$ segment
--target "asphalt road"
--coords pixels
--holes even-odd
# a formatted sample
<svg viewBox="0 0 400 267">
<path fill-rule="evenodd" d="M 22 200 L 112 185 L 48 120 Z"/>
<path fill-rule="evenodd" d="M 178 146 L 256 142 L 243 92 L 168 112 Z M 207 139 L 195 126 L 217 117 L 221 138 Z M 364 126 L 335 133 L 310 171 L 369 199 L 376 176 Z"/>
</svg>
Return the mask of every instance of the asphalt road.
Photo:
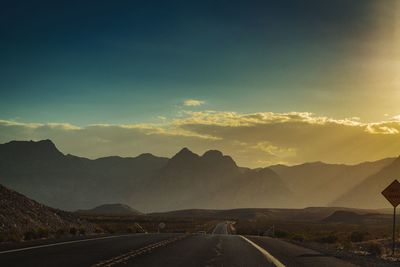
<svg viewBox="0 0 400 267">
<path fill-rule="evenodd" d="M 220 234 L 224 235 L 228 235 L 229 234 L 228 229 L 228 222 L 221 222 L 223 223 L 218 223 L 212 232 L 213 235 Z"/>
<path fill-rule="evenodd" d="M 234 267 L 251 266 L 316 266 L 333 267 L 352 266 L 347 263 L 337 259 L 319 254 L 317 252 L 282 241 L 265 237 L 244 237 L 236 235 L 228 235 L 227 222 L 216 225 L 212 235 L 201 234 L 195 235 L 173 234 L 140 234 L 97 238 L 86 240 L 69 241 L 62 243 L 48 243 L 38 244 L 34 247 L 15 248 L 7 251 L 0 251 L 0 266 L 14 267 L 12 266 L 69 267 L 74 266 L 81 267 L 124 266 L 183 266 L 230 266 Z"/>
</svg>

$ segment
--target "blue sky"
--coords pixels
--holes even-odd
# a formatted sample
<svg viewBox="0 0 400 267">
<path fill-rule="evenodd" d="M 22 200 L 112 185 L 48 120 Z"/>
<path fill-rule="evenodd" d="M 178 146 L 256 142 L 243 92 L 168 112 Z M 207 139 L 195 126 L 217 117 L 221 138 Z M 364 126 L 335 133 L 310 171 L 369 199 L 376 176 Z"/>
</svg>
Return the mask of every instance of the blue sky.
<svg viewBox="0 0 400 267">
<path fill-rule="evenodd" d="M 11 1 L 4 4 L 1 13 L 0 76 L 0 112 L 2 119 L 42 122 L 67 122 L 79 124 L 98 123 L 124 123 L 156 120 L 157 116 L 174 116 L 182 101 L 189 98 L 204 100 L 210 110 L 232 110 L 240 112 L 273 111 L 306 111 L 335 116 L 359 116 L 374 120 L 377 116 L 363 110 L 337 111 L 337 102 L 346 95 L 353 98 L 343 106 L 353 106 L 356 95 L 362 101 L 367 99 L 361 91 L 360 84 L 346 74 L 358 70 L 353 65 L 360 55 L 353 51 L 380 27 L 371 13 L 374 8 L 370 1 L 344 1 L 327 2 L 313 1 L 99 1 Z"/>
<path fill-rule="evenodd" d="M 325 160 L 331 162 L 354 162 L 386 156 L 395 156 L 398 152 L 400 81 L 400 2 L 395 0 L 275 1 L 40 1 L 3 1 L 0 16 L 0 141 L 4 142 L 16 139 L 53 139 L 67 152 L 92 157 L 114 154 L 133 155 L 148 151 L 170 156 L 183 146 L 192 146 L 200 152 L 217 147 L 234 155 L 242 164 L 254 166 L 283 162 L 291 163 L 314 160 Z M 327 134 L 326 140 L 336 140 L 328 146 L 312 143 L 300 148 L 296 136 L 283 138 L 287 130 L 280 120 L 297 125 L 292 131 L 293 135 L 308 133 L 302 140 L 315 140 L 320 124 L 327 127 L 321 134 Z M 356 140 L 375 143 L 357 154 L 347 151 L 333 155 L 327 153 L 335 146 L 353 147 L 347 144 Z M 253 140 L 246 128 L 252 126 L 262 135 Z M 269 135 L 264 126 L 272 124 L 278 138 Z M 186 100 L 194 100 L 197 105 L 185 105 Z M 392 143 L 391 151 L 382 147 Z M 310 133 L 309 123 L 316 127 Z M 96 150 L 99 145 L 105 148 L 100 151 Z M 377 147 L 383 148 L 376 154 Z"/>
</svg>

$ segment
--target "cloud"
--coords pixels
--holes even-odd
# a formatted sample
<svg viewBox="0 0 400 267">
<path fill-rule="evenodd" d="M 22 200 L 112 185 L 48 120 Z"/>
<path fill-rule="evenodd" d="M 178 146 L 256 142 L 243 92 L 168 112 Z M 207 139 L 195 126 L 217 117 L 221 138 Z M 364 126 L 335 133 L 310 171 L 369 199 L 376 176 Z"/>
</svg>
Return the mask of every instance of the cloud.
<svg viewBox="0 0 400 267">
<path fill-rule="evenodd" d="M 279 113 L 267 112 L 249 113 L 206 111 L 193 112 L 187 110 L 183 115 L 154 124 L 145 123 L 137 124 L 94 124 L 80 127 L 67 123 L 26 123 L 4 120 L 0 120 L 0 143 L 7 142 L 11 140 L 29 140 L 52 139 L 63 152 L 93 158 L 110 155 L 133 156 L 146 152 L 169 157 L 173 155 L 181 148 L 187 146 L 199 154 L 209 149 L 218 149 L 231 156 L 242 166 L 256 167 L 279 163 L 293 164 L 312 161 L 320 161 L 342 163 L 355 163 L 370 160 L 375 160 L 400 154 L 400 121 L 393 119 L 386 121 L 366 123 L 357 118 L 336 119 L 305 112 L 295 112 Z"/>
<path fill-rule="evenodd" d="M 281 157 L 294 156 L 296 155 L 296 149 L 292 148 L 285 148 L 276 146 L 267 141 L 263 141 L 265 142 L 260 142 L 250 148 L 258 149 L 265 152 L 270 155 L 273 156 L 281 158 Z"/>
<path fill-rule="evenodd" d="M 23 123 L 10 120 L 0 120 L 0 126 L 19 126 L 27 128 L 36 129 L 41 128 L 45 128 L 45 127 L 54 129 L 59 128 L 65 130 L 77 130 L 81 129 L 80 127 L 67 123 Z"/>
<path fill-rule="evenodd" d="M 201 100 L 192 99 L 188 99 L 184 101 L 183 104 L 184 106 L 195 107 L 200 106 L 204 104 L 205 104 L 205 102 Z"/>
</svg>

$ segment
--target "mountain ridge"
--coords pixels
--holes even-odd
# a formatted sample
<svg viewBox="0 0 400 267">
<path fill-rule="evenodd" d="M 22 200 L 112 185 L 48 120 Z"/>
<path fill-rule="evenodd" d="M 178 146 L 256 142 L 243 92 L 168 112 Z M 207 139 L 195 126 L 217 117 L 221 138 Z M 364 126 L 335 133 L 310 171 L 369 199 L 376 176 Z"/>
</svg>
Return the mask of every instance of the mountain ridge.
<svg viewBox="0 0 400 267">
<path fill-rule="evenodd" d="M 216 150 L 210 150 L 200 156 L 192 152 L 187 148 L 183 148 L 171 159 L 155 156 L 147 153 L 134 157 L 126 158 L 115 156 L 92 159 L 62 154 L 50 140 L 36 142 L 30 141 L 17 141 L 19 147 L 27 146 L 36 148 L 34 158 L 25 158 L 23 149 L 16 149 L 14 155 L 10 160 L 5 157 L 0 158 L 0 181 L 16 190 L 51 206 L 68 210 L 86 209 L 105 203 L 124 203 L 131 204 L 140 210 L 147 211 L 168 210 L 194 207 L 199 208 L 232 208 L 237 206 L 260 205 L 280 205 L 278 200 L 283 195 L 287 196 L 291 193 L 280 180 L 279 176 L 272 171 L 261 172 L 238 167 L 232 158 Z M 59 156 L 56 161 L 48 159 L 46 150 L 41 149 L 43 143 Z M 5 155 L 4 145 L 0 145 L 0 155 Z"/>
<path fill-rule="evenodd" d="M 381 193 L 392 181 L 396 179 L 400 179 L 400 157 L 398 157 L 390 164 L 386 166 L 376 173 L 372 174 L 337 198 L 333 202 L 332 200 L 332 205 L 340 205 L 345 203 L 351 207 L 357 207 L 362 203 L 365 207 L 372 208 L 378 208 L 391 206 L 381 194 Z"/>
<path fill-rule="evenodd" d="M 321 206 L 338 205 L 334 200 L 357 184 L 391 164 L 400 165 L 399 160 L 388 158 L 373 162 L 366 162 L 355 165 L 333 164 L 314 162 L 291 166 L 279 165 L 254 169 L 239 167 L 231 157 L 217 150 L 209 150 L 201 155 L 194 153 L 185 147 L 169 158 L 155 156 L 149 153 L 144 153 L 134 157 L 111 156 L 92 159 L 61 153 L 51 140 L 35 141 L 14 141 L 0 145 L 0 182 L 47 205 L 67 210 L 88 209 L 104 203 L 125 203 L 146 212 L 194 208 L 211 208 L 226 209 L 252 207 L 299 208 L 309 206 Z M 343 201 L 340 206 L 347 206 Z"/>
</svg>

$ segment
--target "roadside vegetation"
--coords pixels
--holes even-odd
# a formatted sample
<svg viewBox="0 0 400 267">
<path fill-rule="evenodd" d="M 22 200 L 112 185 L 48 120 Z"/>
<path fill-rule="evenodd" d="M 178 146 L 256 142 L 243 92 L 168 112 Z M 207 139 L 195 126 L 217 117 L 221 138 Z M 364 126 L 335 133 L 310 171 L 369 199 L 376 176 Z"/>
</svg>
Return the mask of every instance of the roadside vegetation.
<svg viewBox="0 0 400 267">
<path fill-rule="evenodd" d="M 0 231 L 0 242 L 16 242 L 43 239 L 66 238 L 81 237 L 89 235 L 129 234 L 140 233 L 204 233 L 211 233 L 215 226 L 220 220 L 206 219 L 178 218 L 167 218 L 147 216 L 87 216 L 81 215 L 80 220 L 90 227 L 81 227 L 74 225 L 68 227 L 54 228 L 39 227 L 22 230 L 8 231 Z"/>
<path fill-rule="evenodd" d="M 60 228 L 55 230 L 43 227 L 40 227 L 23 231 L 17 231 L 17 230 L 5 232 L 0 232 L 0 242 L 14 242 L 27 241 L 41 239 L 51 239 L 69 237 L 83 236 L 87 234 L 94 234 L 93 227 L 87 228 L 71 226 L 72 227 Z"/>
<path fill-rule="evenodd" d="M 273 221 L 266 219 L 259 218 L 250 220 L 240 220 L 236 222 L 235 226 L 237 234 L 266 236 L 283 239 L 290 242 L 341 258 L 345 258 L 352 261 L 357 264 L 365 263 L 365 260 L 372 262 L 373 266 L 391 266 L 400 264 L 400 240 L 397 241 L 397 248 L 396 255 L 392 256 L 391 244 L 392 231 L 390 221 L 379 221 L 372 223 L 330 223 L 322 221 Z"/>
</svg>

